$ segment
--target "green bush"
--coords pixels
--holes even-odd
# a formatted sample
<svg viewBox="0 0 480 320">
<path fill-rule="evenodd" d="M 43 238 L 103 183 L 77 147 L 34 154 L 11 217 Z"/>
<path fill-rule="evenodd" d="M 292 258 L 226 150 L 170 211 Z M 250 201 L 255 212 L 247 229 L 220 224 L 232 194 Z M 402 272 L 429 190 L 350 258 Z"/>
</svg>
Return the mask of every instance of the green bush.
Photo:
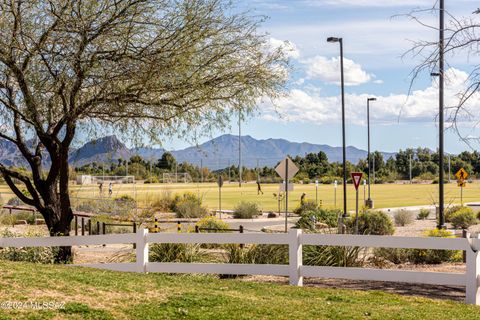
<svg viewBox="0 0 480 320">
<path fill-rule="evenodd" d="M 49 264 L 53 264 L 55 260 L 55 256 L 58 251 L 58 247 L 25 247 L 19 248 L 8 247 L 4 248 L 0 248 L 0 260 L 16 261 Z M 35 237 L 44 236 L 46 235 L 38 232 L 30 231 L 28 233 L 20 235 L 23 237 Z M 19 235 L 11 232 L 5 229 L 0 235 L 2 237 L 18 237 Z"/>
<path fill-rule="evenodd" d="M 150 252 L 149 259 L 153 262 L 179 262 L 184 263 L 201 262 L 205 262 L 209 261 L 208 253 L 201 249 L 200 244 L 161 243 L 151 245 L 149 250 Z"/>
<path fill-rule="evenodd" d="M 154 176 L 152 176 L 148 177 L 148 178 L 144 180 L 144 184 L 150 184 L 159 183 L 159 181 L 158 177 Z"/>
<path fill-rule="evenodd" d="M 312 200 L 305 200 L 305 201 L 297 206 L 297 208 L 295 208 L 293 212 L 298 215 L 302 215 L 302 213 L 309 211 L 314 211 L 318 208 L 316 202 Z"/>
<path fill-rule="evenodd" d="M 225 232 L 224 229 L 230 229 L 230 228 L 229 224 L 221 220 L 211 216 L 209 216 L 203 218 L 196 223 L 196 227 L 197 226 L 202 229 L 203 228 L 212 229 L 216 229 L 219 231 L 208 231 L 210 230 L 200 232 Z"/>
<path fill-rule="evenodd" d="M 304 265 L 313 266 L 349 267 L 359 267 L 363 265 L 363 261 L 360 257 L 364 256 L 362 253 L 363 249 L 359 247 L 328 246 L 327 246 L 303 246 L 303 261 Z"/>
<path fill-rule="evenodd" d="M 315 266 L 350 267 L 356 267 L 360 266 L 364 263 L 360 258 L 362 249 L 358 247 L 344 247 L 322 246 L 304 246 L 303 253 L 303 261 L 304 265 Z M 259 264 L 276 264 L 285 265 L 289 263 L 288 250 L 288 246 L 284 245 L 249 245 L 242 248 L 240 245 L 228 245 L 225 247 L 227 256 L 226 259 L 228 263 Z"/>
<path fill-rule="evenodd" d="M 458 228 L 467 229 L 472 225 L 474 225 L 478 222 L 476 216 L 471 208 L 467 207 L 462 207 L 462 208 L 453 213 L 450 217 L 450 221 L 452 224 L 454 228 Z"/>
<path fill-rule="evenodd" d="M 164 212 L 168 212 L 173 210 L 175 198 L 171 196 L 171 192 L 167 191 L 162 191 L 158 197 L 152 201 L 152 207 L 160 211 Z"/>
<path fill-rule="evenodd" d="M 451 222 L 451 216 L 456 212 L 462 208 L 462 206 L 454 205 L 455 206 L 450 206 L 446 208 L 444 214 L 445 218 L 445 222 Z"/>
<path fill-rule="evenodd" d="M 423 208 L 422 208 L 417 216 L 417 219 L 420 220 L 424 220 L 428 218 L 430 214 L 430 210 Z"/>
<path fill-rule="evenodd" d="M 172 204 L 171 210 L 176 213 L 176 218 L 201 218 L 207 215 L 208 213 L 207 209 L 202 206 L 202 202 L 200 198 L 195 195 L 195 193 L 187 192 L 182 195 L 176 194 L 173 199 Z"/>
<path fill-rule="evenodd" d="M 385 212 L 381 211 L 365 211 L 367 212 L 360 213 L 358 217 L 358 228 L 359 234 L 374 235 L 392 235 L 395 230 L 391 219 Z M 345 221 L 347 226 L 351 231 L 354 230 L 355 222 L 355 217 L 352 216 Z"/>
<path fill-rule="evenodd" d="M 413 215 L 411 212 L 402 209 L 402 210 L 397 211 L 394 215 L 394 220 L 396 225 L 399 226 L 404 226 L 413 223 L 414 220 Z"/>
<path fill-rule="evenodd" d="M 320 209 L 316 210 L 307 211 L 302 213 L 300 218 L 296 224 L 296 228 L 299 228 L 312 231 L 315 230 L 315 223 L 317 222 L 324 223 L 330 227 L 338 227 L 338 216 L 342 213 L 338 210 Z"/>
<path fill-rule="evenodd" d="M 416 264 L 439 264 L 445 262 L 461 261 L 461 251 L 426 249 L 412 249 L 390 248 L 376 248 L 373 253 L 375 257 L 380 257 L 395 264 L 411 263 Z M 443 230 L 433 229 L 425 232 L 425 236 L 430 237 L 435 237 L 451 238 L 455 237 L 447 230 Z"/>
<path fill-rule="evenodd" d="M 233 218 L 238 219 L 251 219 L 261 214 L 257 203 L 251 202 L 241 201 L 243 202 L 238 203 L 234 209 L 233 216 Z"/>
</svg>

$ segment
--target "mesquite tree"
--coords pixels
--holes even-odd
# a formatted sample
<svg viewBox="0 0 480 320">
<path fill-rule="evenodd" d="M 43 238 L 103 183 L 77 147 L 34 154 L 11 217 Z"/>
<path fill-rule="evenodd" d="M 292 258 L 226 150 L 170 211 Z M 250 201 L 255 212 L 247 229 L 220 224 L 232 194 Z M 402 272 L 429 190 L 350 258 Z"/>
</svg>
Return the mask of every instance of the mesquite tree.
<svg viewBox="0 0 480 320">
<path fill-rule="evenodd" d="M 36 208 L 43 216 L 52 236 L 68 236 L 73 216 L 69 194 L 69 150 L 76 133 L 80 131 L 89 132 L 91 128 L 105 126 L 151 138 L 193 132 L 200 127 L 207 131 L 228 121 L 230 116 L 240 111 L 245 114 L 255 110 L 255 105 L 262 97 L 274 97 L 282 93 L 286 79 L 287 62 L 281 48 L 273 49 L 268 46 L 268 37 L 256 31 L 264 19 L 240 13 L 228 3 L 221 0 L 89 0 L 75 1 L 53 0 L 1 0 L 0 6 L 0 137 L 14 143 L 29 165 L 30 174 L 0 164 L 0 172 L 8 185 L 23 202 Z M 71 259 L 71 248 L 63 247 L 58 255 L 59 262 Z"/>
<path fill-rule="evenodd" d="M 478 61 L 480 41 L 479 35 L 480 29 L 480 9 L 475 8 L 479 4 L 472 4 L 471 13 L 463 16 L 455 16 L 446 10 L 445 15 L 446 19 L 444 52 L 446 57 L 445 82 L 446 93 L 457 98 L 445 105 L 447 126 L 455 131 L 462 140 L 468 144 L 472 142 L 480 142 L 479 136 L 475 132 L 479 123 L 478 112 L 480 93 L 480 65 Z M 411 88 L 415 81 L 423 75 L 438 73 L 438 65 L 440 49 L 438 40 L 414 40 L 412 48 L 403 55 L 409 59 L 411 55 L 419 61 L 411 73 L 412 77 Z M 436 17 L 438 13 L 438 2 L 432 2 L 435 6 L 428 8 L 414 10 L 405 15 L 426 28 L 432 30 L 432 34 L 438 33 L 438 26 L 436 22 L 427 24 L 425 17 Z M 458 75 L 455 69 L 447 70 L 453 67 L 448 60 L 452 60 L 457 64 L 467 66 L 468 76 Z"/>
</svg>

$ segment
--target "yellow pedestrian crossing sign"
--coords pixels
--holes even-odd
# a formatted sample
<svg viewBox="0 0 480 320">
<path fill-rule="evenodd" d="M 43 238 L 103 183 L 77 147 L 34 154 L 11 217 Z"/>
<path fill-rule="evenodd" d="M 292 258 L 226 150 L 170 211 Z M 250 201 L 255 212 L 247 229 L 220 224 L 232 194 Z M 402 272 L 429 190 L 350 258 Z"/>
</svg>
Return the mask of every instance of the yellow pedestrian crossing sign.
<svg viewBox="0 0 480 320">
<path fill-rule="evenodd" d="M 461 168 L 455 175 L 459 181 L 463 181 L 467 179 L 469 175 L 468 174 L 464 168 Z"/>
</svg>

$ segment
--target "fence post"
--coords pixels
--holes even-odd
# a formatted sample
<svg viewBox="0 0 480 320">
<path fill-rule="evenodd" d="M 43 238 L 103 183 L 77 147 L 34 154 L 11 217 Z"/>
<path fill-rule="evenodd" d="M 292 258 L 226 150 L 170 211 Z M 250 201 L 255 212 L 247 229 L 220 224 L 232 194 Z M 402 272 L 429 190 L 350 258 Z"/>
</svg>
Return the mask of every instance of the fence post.
<svg viewBox="0 0 480 320">
<path fill-rule="evenodd" d="M 179 221 L 177 221 L 177 232 L 180 233 L 181 231 L 181 222 Z"/>
<path fill-rule="evenodd" d="M 462 229 L 462 238 L 470 238 L 470 233 L 468 233 L 466 229 Z M 461 252 L 463 253 L 463 263 L 466 263 L 466 251 Z"/>
<path fill-rule="evenodd" d="M 75 221 L 75 236 L 79 235 L 78 234 L 78 216 L 75 215 L 74 219 Z"/>
<path fill-rule="evenodd" d="M 198 225 L 195 225 L 195 233 L 199 233 L 199 229 Z"/>
<path fill-rule="evenodd" d="M 137 237 L 136 242 L 136 254 L 137 272 L 144 273 L 148 272 L 147 271 L 147 267 L 149 256 L 149 246 L 147 241 L 148 229 L 141 228 L 136 232 Z"/>
<path fill-rule="evenodd" d="M 303 286 L 303 277 L 301 273 L 302 259 L 302 245 L 300 241 L 301 239 L 302 229 L 290 229 L 288 234 L 289 236 L 289 275 L 290 285 Z"/>
<path fill-rule="evenodd" d="M 85 228 L 84 217 L 82 217 L 81 220 L 81 235 L 84 236 L 85 234 Z"/>
<path fill-rule="evenodd" d="M 478 240 L 475 238 L 471 238 L 468 240 L 470 245 L 467 249 L 466 252 L 466 303 L 469 304 L 480 304 L 480 293 L 478 281 L 478 277 L 480 269 L 480 256 L 478 252 L 473 246 L 474 240 Z"/>
</svg>

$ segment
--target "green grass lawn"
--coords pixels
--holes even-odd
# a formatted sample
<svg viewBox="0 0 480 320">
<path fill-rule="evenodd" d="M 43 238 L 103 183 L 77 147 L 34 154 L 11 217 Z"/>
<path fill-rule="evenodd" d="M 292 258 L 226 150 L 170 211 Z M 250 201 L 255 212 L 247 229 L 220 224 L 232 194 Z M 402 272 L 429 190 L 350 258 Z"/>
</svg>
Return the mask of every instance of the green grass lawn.
<svg viewBox="0 0 480 320">
<path fill-rule="evenodd" d="M 375 291 L 354 291 L 350 290 L 290 287 L 286 285 L 246 282 L 235 280 L 221 280 L 212 276 L 178 276 L 155 274 L 139 274 L 104 271 L 75 267 L 43 265 L 2 261 L 0 265 L 0 303 L 8 301 L 36 302 L 40 304 L 44 302 L 55 302 L 64 304 L 63 309 L 35 310 L 28 308 L 20 310 L 0 309 L 0 319 L 213 319 L 412 319 L 478 319 L 480 315 L 480 307 L 468 305 L 457 302 L 403 296 Z"/>
<path fill-rule="evenodd" d="M 218 187 L 215 183 L 193 184 L 162 184 L 114 185 L 113 198 L 127 193 L 138 200 L 140 206 L 148 206 L 148 203 L 156 199 L 163 193 L 168 192 L 173 193 L 192 192 L 202 197 L 206 206 L 212 210 L 218 208 Z M 372 197 L 377 208 L 422 205 L 431 205 L 438 200 L 438 185 L 430 184 L 381 184 L 372 186 Z M 278 184 L 262 184 L 263 195 L 257 195 L 257 187 L 255 183 L 246 183 L 240 189 L 237 183 L 225 183 L 222 189 L 222 209 L 232 209 L 240 201 L 253 201 L 258 203 L 263 210 L 277 210 L 278 204 L 272 193 L 278 193 Z M 293 210 L 298 204 L 302 193 L 306 193 L 308 199 L 315 200 L 316 196 L 315 183 L 306 185 L 295 185 L 294 191 L 290 193 L 289 209 Z M 98 187 L 92 186 L 71 186 L 72 197 L 89 198 L 98 198 Z M 334 207 L 334 187 L 330 185 L 320 185 L 318 189 L 318 199 L 323 200 L 323 204 L 328 207 Z M 473 183 L 464 188 L 464 202 L 480 201 L 480 183 Z M 460 190 L 455 183 L 445 185 L 445 195 L 446 203 L 460 203 Z M 349 210 L 355 210 L 355 193 L 353 185 L 349 184 L 347 192 Z M 0 192 L 5 201 L 13 195 L 6 185 L 0 185 Z M 340 184 L 337 189 L 337 207 L 342 207 L 343 190 Z M 360 204 L 363 200 L 363 184 L 359 191 Z"/>
</svg>

